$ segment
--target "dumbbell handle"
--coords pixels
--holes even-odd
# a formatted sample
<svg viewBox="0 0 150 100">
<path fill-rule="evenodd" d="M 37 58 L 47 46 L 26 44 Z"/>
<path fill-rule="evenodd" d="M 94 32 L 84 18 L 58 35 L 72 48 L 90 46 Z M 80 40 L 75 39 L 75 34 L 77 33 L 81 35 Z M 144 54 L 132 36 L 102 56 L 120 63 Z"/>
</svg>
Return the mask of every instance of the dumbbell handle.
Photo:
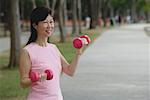
<svg viewBox="0 0 150 100">
<path fill-rule="evenodd" d="M 83 44 L 88 44 L 87 40 L 84 38 L 79 38 L 81 39 Z"/>
<path fill-rule="evenodd" d="M 45 73 L 41 73 L 43 74 L 39 74 L 39 80 L 42 81 L 46 80 L 47 78 L 47 74 Z"/>
<path fill-rule="evenodd" d="M 85 39 L 86 43 L 84 44 L 89 44 L 91 41 L 90 37 L 87 35 L 83 35 L 79 37 Z"/>
</svg>

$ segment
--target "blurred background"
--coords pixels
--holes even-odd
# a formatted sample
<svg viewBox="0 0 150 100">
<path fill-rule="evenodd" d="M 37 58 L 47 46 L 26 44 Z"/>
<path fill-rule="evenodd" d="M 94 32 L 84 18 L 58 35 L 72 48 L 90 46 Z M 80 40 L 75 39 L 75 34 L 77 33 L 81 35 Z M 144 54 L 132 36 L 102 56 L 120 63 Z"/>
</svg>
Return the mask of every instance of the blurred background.
<svg viewBox="0 0 150 100">
<path fill-rule="evenodd" d="M 19 83 L 18 65 L 19 61 L 19 54 L 20 48 L 24 46 L 27 41 L 30 34 L 30 24 L 29 17 L 32 9 L 40 6 L 44 6 L 52 9 L 55 21 L 55 31 L 53 35 L 50 39 L 50 41 L 56 44 L 69 62 L 70 62 L 73 55 L 75 51 L 72 47 L 72 38 L 84 34 L 88 34 L 91 38 L 93 42 L 96 38 L 100 36 L 102 32 L 111 28 L 124 25 L 136 23 L 150 23 L 150 0 L 0 0 L 0 94 L 1 100 L 23 100 L 26 96 L 28 90 L 20 90 Z"/>
</svg>

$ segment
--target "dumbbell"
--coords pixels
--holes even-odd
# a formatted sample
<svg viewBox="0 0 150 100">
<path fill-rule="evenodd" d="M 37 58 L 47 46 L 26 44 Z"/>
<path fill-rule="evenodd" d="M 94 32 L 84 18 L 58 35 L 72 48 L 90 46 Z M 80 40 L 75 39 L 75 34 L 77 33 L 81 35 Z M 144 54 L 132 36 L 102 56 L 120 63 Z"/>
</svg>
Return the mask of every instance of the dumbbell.
<svg viewBox="0 0 150 100">
<path fill-rule="evenodd" d="M 29 73 L 29 77 L 33 83 L 34 82 L 35 82 L 43 80 L 51 80 L 53 77 L 53 72 L 50 70 L 48 69 L 44 71 L 45 72 L 41 74 L 37 72 L 32 71 L 31 69 Z"/>
<path fill-rule="evenodd" d="M 73 46 L 78 49 L 82 48 L 84 45 L 88 45 L 91 41 L 88 35 L 85 35 L 78 37 L 73 40 Z"/>
</svg>

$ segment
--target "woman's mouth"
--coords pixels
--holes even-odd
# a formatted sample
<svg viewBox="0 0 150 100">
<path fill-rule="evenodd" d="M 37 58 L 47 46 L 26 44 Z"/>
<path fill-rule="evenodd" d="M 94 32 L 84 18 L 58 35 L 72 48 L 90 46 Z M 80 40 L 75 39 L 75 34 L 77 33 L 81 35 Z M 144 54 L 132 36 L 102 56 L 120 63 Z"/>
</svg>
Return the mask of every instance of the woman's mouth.
<svg viewBox="0 0 150 100">
<path fill-rule="evenodd" d="M 49 35 L 51 35 L 52 31 L 50 30 L 46 30 L 46 33 Z"/>
</svg>

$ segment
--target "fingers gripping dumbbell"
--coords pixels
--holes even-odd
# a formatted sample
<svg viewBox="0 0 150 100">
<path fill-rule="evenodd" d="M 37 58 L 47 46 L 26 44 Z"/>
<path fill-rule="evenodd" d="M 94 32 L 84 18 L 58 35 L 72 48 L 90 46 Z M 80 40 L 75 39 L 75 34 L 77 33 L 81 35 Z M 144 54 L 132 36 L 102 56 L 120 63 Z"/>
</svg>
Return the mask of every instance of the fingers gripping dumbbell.
<svg viewBox="0 0 150 100">
<path fill-rule="evenodd" d="M 81 36 L 77 38 L 76 37 L 73 41 L 73 46 L 78 49 L 82 48 L 84 45 L 88 45 L 91 41 L 89 37 L 90 36 L 84 35 L 82 36 Z"/>
<path fill-rule="evenodd" d="M 29 74 L 29 78 L 30 78 L 32 82 L 35 82 L 43 80 L 51 80 L 53 77 L 53 72 L 52 71 L 48 69 L 49 70 L 45 70 L 44 73 L 41 74 L 37 72 L 31 70 Z"/>
</svg>

